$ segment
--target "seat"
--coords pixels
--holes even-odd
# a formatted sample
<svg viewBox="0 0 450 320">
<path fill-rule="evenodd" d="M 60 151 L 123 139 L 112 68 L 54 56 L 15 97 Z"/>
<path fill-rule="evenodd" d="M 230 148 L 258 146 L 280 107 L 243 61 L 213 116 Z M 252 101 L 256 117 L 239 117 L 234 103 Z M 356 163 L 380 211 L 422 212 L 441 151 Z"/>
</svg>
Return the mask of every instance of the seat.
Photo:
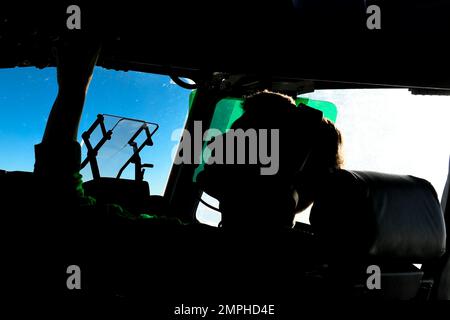
<svg viewBox="0 0 450 320">
<path fill-rule="evenodd" d="M 446 254 L 438 261 L 432 263 L 428 263 L 424 265 L 422 269 L 424 270 L 426 275 L 436 279 L 436 284 L 432 291 L 432 298 L 440 300 L 450 300 L 450 253 L 448 249 L 447 250 Z M 449 230 L 450 222 L 450 209 L 448 204 L 448 200 L 450 181 L 450 158 L 449 160 L 449 173 L 442 197 L 441 202 L 442 209 L 444 213 L 444 217 L 446 225 L 447 230 Z M 447 236 L 447 249 L 449 246 L 449 239 Z"/>
<path fill-rule="evenodd" d="M 144 181 L 138 181 L 126 179 L 119 179 L 102 177 L 102 178 L 91 180 L 84 183 L 83 187 L 85 194 L 96 198 L 99 203 L 113 203 L 121 205 L 127 208 L 138 208 L 145 206 L 144 203 L 150 195 L 150 191 L 149 184 Z"/>
<path fill-rule="evenodd" d="M 428 296 L 433 284 L 433 279 L 425 278 L 423 271 L 412 265 L 437 261 L 445 252 L 446 233 L 443 215 L 436 192 L 430 183 L 425 180 L 411 176 L 404 176 L 370 172 L 338 170 L 327 177 L 311 211 L 310 222 L 320 244 L 320 248 L 329 262 L 328 276 L 335 287 L 345 288 L 350 295 L 360 297 L 378 297 L 382 299 L 400 299 L 404 300 Z M 381 273 L 381 290 L 369 290 L 366 282 L 369 277 L 367 268 L 372 265 L 379 266 Z"/>
<path fill-rule="evenodd" d="M 437 292 L 437 299 L 442 300 L 450 300 L 450 255 L 447 255 L 447 259 L 443 269 L 442 268 L 442 273 L 440 279 Z"/>
<path fill-rule="evenodd" d="M 442 261 L 440 270 L 441 274 L 439 278 L 439 284 L 437 290 L 437 298 L 441 300 L 450 300 L 450 253 L 447 249 L 446 255 Z M 450 158 L 449 160 L 449 170 L 446 184 L 441 203 L 445 214 L 446 227 L 449 228 L 450 224 L 450 206 L 449 202 L 450 184 Z M 449 248 L 450 239 L 447 237 L 447 248 Z"/>
<path fill-rule="evenodd" d="M 169 210 L 169 206 L 166 200 L 162 196 L 154 195 L 150 195 L 150 190 L 148 182 L 125 179 L 120 179 L 103 177 L 101 178 L 92 180 L 84 183 L 83 187 L 85 194 L 95 198 L 99 204 L 117 204 L 128 210 L 132 213 L 138 215 L 144 213 L 155 215 L 167 215 Z"/>
</svg>

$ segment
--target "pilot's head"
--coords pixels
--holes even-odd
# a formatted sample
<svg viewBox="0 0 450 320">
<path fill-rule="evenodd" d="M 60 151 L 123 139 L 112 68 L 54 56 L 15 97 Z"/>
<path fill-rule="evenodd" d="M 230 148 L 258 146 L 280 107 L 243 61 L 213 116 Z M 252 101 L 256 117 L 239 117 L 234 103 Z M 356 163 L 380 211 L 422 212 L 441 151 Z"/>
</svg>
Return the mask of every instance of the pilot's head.
<svg viewBox="0 0 450 320">
<path fill-rule="evenodd" d="M 342 168 L 344 163 L 343 150 L 342 152 L 343 139 L 341 133 L 334 124 L 329 120 L 324 118 L 321 122 L 319 128 L 316 132 L 316 136 L 309 155 L 304 167 L 302 171 L 298 173 L 295 184 L 295 188 L 299 197 L 299 201 L 296 209 L 297 213 L 302 211 L 308 207 L 314 202 L 317 192 L 320 192 L 320 186 L 323 181 L 322 178 L 331 172 Z"/>
<path fill-rule="evenodd" d="M 273 195 L 273 205 L 264 200 L 264 207 L 283 216 L 271 221 L 278 221 L 285 224 L 292 224 L 295 213 L 303 210 L 312 203 L 322 176 L 334 170 L 341 168 L 343 161 L 341 149 L 342 143 L 342 137 L 340 132 L 330 120 L 324 119 L 319 111 L 305 107 L 297 107 L 293 98 L 283 94 L 266 91 L 262 91 L 247 97 L 243 103 L 244 115 L 233 124 L 232 129 L 280 129 L 279 154 L 279 170 L 277 174 L 281 179 L 275 180 L 268 178 L 255 178 L 255 187 L 247 189 L 257 190 L 261 189 L 274 191 L 267 194 Z M 288 210 L 271 210 L 278 207 L 282 197 L 279 192 L 281 184 L 293 184 L 295 200 L 299 200 L 296 207 Z M 265 217 L 269 220 L 275 218 L 269 214 Z M 281 182 L 278 186 L 274 181 Z M 244 183 L 249 185 L 249 179 Z"/>
</svg>

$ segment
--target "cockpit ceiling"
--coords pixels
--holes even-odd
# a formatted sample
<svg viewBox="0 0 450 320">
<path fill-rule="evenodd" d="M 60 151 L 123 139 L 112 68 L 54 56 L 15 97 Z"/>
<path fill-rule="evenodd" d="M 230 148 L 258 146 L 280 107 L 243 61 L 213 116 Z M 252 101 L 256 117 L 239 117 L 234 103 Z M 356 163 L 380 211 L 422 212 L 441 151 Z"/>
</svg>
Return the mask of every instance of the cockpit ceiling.
<svg viewBox="0 0 450 320">
<path fill-rule="evenodd" d="M 43 1 L 31 4 L 0 4 L 0 67 L 35 66 L 40 68 L 55 65 L 52 49 L 59 40 L 78 36 L 100 39 L 103 44 L 102 55 L 98 64 L 106 68 L 168 74 L 184 77 L 200 78 L 213 72 L 260 75 L 295 81 L 301 79 L 314 80 L 319 88 L 345 88 L 369 86 L 450 89 L 450 48 L 446 45 L 450 36 L 450 3 L 436 0 L 406 1 L 375 1 L 349 0 L 336 2 L 331 0 L 273 1 L 264 4 L 260 1 L 249 1 L 243 6 L 242 1 L 214 1 L 214 3 L 158 2 L 145 3 L 137 0 L 130 0 L 125 3 L 98 2 L 94 4 L 81 1 L 82 29 L 73 31 L 66 28 L 67 8 L 74 1 Z M 366 25 L 368 4 L 377 3 L 381 9 L 381 30 L 369 30 Z"/>
</svg>

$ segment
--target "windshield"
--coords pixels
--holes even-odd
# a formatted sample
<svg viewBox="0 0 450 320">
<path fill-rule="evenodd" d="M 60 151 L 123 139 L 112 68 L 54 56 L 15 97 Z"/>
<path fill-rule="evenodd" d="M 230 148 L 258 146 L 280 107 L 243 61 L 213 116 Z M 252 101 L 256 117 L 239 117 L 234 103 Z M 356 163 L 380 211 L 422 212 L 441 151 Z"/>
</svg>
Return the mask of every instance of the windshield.
<svg viewBox="0 0 450 320">
<path fill-rule="evenodd" d="M 299 99 L 312 99 L 332 102 L 337 108 L 336 126 L 341 130 L 343 137 L 344 168 L 351 170 L 378 171 L 387 173 L 412 175 L 426 179 L 432 183 L 441 199 L 447 176 L 450 151 L 448 140 L 450 135 L 450 127 L 448 123 L 450 116 L 450 96 L 435 96 L 413 95 L 406 89 L 342 89 L 340 90 L 320 90 L 300 96 Z M 221 220 L 220 214 L 200 203 L 197 213 L 197 219 L 211 225 L 217 225 Z M 309 223 L 309 209 L 297 215 L 296 220 L 305 223 Z M 203 199 L 213 206 L 218 207 L 218 201 L 204 194 Z"/>
<path fill-rule="evenodd" d="M 447 174 L 450 148 L 447 140 L 450 136 L 450 96 L 424 96 L 412 95 L 407 89 L 368 89 L 364 90 L 321 90 L 299 97 L 303 99 L 312 99 L 332 102 L 338 109 L 336 124 L 342 132 L 344 139 L 345 168 L 355 170 L 369 170 L 400 174 L 409 174 L 430 180 L 441 198 Z M 106 113 L 158 123 L 161 127 L 153 136 L 154 146 L 143 149 L 142 162 L 154 164 L 154 168 L 147 168 L 144 178 L 150 184 L 151 194 L 163 194 L 172 164 L 172 152 L 178 142 L 172 139 L 173 132 L 184 127 L 188 112 L 190 91 L 181 88 L 172 82 L 169 77 L 143 73 L 114 71 L 96 68 L 87 98 L 79 134 L 88 129 L 99 114 Z M 34 145 L 41 141 L 47 118 L 57 92 L 56 68 L 37 69 L 33 68 L 0 69 L 0 105 L 2 112 L 0 119 L 0 170 L 11 170 L 32 171 L 34 163 Z M 124 128 L 117 131 L 117 143 L 103 150 L 100 161 L 104 161 L 102 176 L 116 176 L 117 168 L 124 163 L 121 159 L 108 170 L 106 162 L 114 163 L 113 159 L 126 158 L 132 150 L 125 145 L 129 134 L 126 128 L 133 124 L 124 122 Z M 217 225 L 221 216 L 200 204 L 196 217 L 202 222 Z M 121 177 L 134 179 L 134 173 L 131 166 Z M 88 165 L 82 172 L 86 182 L 90 177 L 90 169 Z M 303 213 L 298 216 L 303 221 L 308 222 L 308 215 Z M 86 155 L 86 147 L 83 145 L 83 159 Z"/>
<path fill-rule="evenodd" d="M 305 95 L 311 98 L 332 101 L 339 107 L 339 115 L 335 125 L 341 130 L 344 140 L 344 168 L 352 170 L 367 170 L 398 174 L 413 175 L 427 180 L 432 183 L 441 200 L 447 176 L 450 151 L 448 140 L 450 136 L 450 127 L 448 123 L 450 116 L 450 96 L 435 96 L 413 95 L 406 89 L 366 89 L 364 90 L 324 90 Z M 302 222 L 309 223 L 309 211 L 297 215 L 297 220 Z"/>
<path fill-rule="evenodd" d="M 399 174 L 409 174 L 424 178 L 431 182 L 440 196 L 443 190 L 446 180 L 450 150 L 448 140 L 450 136 L 450 127 L 448 123 L 450 116 L 450 96 L 429 96 L 413 95 L 406 89 L 369 89 L 367 90 L 326 90 L 308 94 L 310 98 L 332 101 L 339 107 L 339 114 L 336 124 L 342 132 L 344 139 L 345 168 L 355 170 L 368 170 Z"/>
<path fill-rule="evenodd" d="M 87 97 L 79 131 L 79 142 L 83 144 L 82 151 L 82 159 L 86 157 L 86 146 L 82 143 L 81 134 L 91 126 L 98 114 L 110 114 L 157 123 L 160 127 L 153 137 L 154 146 L 144 148 L 141 154 L 142 162 L 154 164 L 154 168 L 147 168 L 143 179 L 149 182 L 151 194 L 163 195 L 172 163 L 171 153 L 178 143 L 172 140 L 172 132 L 184 126 L 187 117 L 190 90 L 183 89 L 177 85 L 167 76 L 133 72 L 114 71 L 96 67 Z M 0 119 L 0 169 L 10 171 L 33 171 L 34 161 L 34 145 L 40 143 L 51 107 L 57 94 L 56 68 L 46 68 L 41 70 L 33 68 L 0 69 L 0 105 L 2 112 Z M 126 143 L 130 136 L 129 128 L 134 130 L 136 122 L 125 121 L 116 128 L 114 138 L 109 145 L 105 145 L 99 156 L 99 165 L 102 176 L 116 176 L 118 167 L 122 166 L 132 150 Z M 121 177 L 134 180 L 134 169 L 131 164 Z M 91 179 L 91 172 L 88 164 L 82 172 L 84 181 Z M 98 137 L 96 132 L 92 137 L 94 143 Z"/>
</svg>

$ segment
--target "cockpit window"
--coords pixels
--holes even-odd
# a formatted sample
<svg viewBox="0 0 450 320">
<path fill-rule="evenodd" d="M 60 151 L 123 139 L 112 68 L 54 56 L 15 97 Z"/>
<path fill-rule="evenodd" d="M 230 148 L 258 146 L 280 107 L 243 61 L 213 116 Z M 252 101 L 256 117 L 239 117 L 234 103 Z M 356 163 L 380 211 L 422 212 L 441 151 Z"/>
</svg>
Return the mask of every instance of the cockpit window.
<svg viewBox="0 0 450 320">
<path fill-rule="evenodd" d="M 155 168 L 146 169 L 144 179 L 150 183 L 151 194 L 163 195 L 171 167 L 172 160 L 171 153 L 177 142 L 170 139 L 174 130 L 184 127 L 187 116 L 190 90 L 183 89 L 177 85 L 167 76 L 134 72 L 114 71 L 96 67 L 87 97 L 79 131 L 79 142 L 83 142 L 80 135 L 89 128 L 99 114 L 110 114 L 158 123 L 160 127 L 153 137 L 154 146 L 144 149 L 141 155 L 143 163 L 153 163 Z M 56 68 L 48 68 L 41 70 L 33 68 L 0 69 L 0 105 L 2 113 L 0 120 L 0 169 L 9 170 L 33 171 L 34 161 L 34 145 L 41 141 L 48 115 L 57 93 Z M 88 165 L 82 172 L 85 182 L 91 178 L 90 169 Z M 122 178 L 134 179 L 134 170 L 127 170 L 123 173 Z M 106 150 L 112 165 L 114 161 L 114 150 Z M 103 171 L 106 176 L 111 176 L 116 171 L 105 167 Z M 84 159 L 86 155 L 86 145 L 82 149 Z M 120 158 L 124 153 L 118 152 L 116 158 Z M 114 166 L 123 164 L 118 162 Z"/>
<path fill-rule="evenodd" d="M 323 90 L 308 94 L 303 97 L 335 102 L 339 109 L 339 114 L 336 125 L 342 132 L 344 142 L 343 146 L 344 154 L 344 168 L 351 170 L 365 170 L 399 174 L 413 175 L 428 180 L 434 187 L 441 199 L 447 176 L 450 151 L 448 141 L 450 134 L 450 127 L 447 122 L 450 117 L 450 96 L 413 95 L 406 89 L 357 89 L 353 90 Z M 309 214 L 304 212 L 296 216 L 298 221 L 309 222 Z"/>
<path fill-rule="evenodd" d="M 13 69 L 0 69 L 0 169 L 11 171 L 32 171 L 34 164 L 34 145 L 41 141 L 50 110 L 57 93 L 56 68 L 48 68 L 41 70 L 34 68 L 15 68 Z"/>
<path fill-rule="evenodd" d="M 423 178 L 431 182 L 441 198 L 447 175 L 450 150 L 448 139 L 450 135 L 450 127 L 447 122 L 450 117 L 450 96 L 413 95 L 406 89 L 346 89 L 344 90 L 322 90 L 299 96 L 297 102 L 319 101 L 315 104 L 318 109 L 322 108 L 329 119 L 336 121 L 336 125 L 342 132 L 344 143 L 344 168 L 351 170 L 363 170 L 412 175 Z M 220 215 L 200 203 L 197 213 L 197 219 L 211 225 L 217 225 L 220 220 Z M 296 216 L 297 221 L 309 223 L 309 209 Z M 218 203 L 209 198 L 205 201 L 218 207 Z"/>
<path fill-rule="evenodd" d="M 450 117 L 450 96 L 435 96 L 413 95 L 406 89 L 368 89 L 364 90 L 328 90 L 318 91 L 305 96 L 312 98 L 331 101 L 339 107 L 339 115 L 336 124 L 343 134 L 344 144 L 345 168 L 353 170 L 369 170 L 389 173 L 414 175 L 429 180 L 441 197 L 446 180 L 450 150 L 448 139 L 450 135 L 450 127 L 447 122 Z"/>
</svg>

